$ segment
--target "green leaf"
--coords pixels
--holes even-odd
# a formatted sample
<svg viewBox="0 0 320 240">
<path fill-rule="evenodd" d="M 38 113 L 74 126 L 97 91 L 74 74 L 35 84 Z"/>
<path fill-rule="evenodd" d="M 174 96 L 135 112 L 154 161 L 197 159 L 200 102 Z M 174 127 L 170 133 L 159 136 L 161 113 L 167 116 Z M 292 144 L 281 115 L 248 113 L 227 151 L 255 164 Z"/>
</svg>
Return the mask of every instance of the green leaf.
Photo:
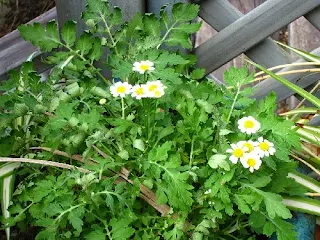
<svg viewBox="0 0 320 240">
<path fill-rule="evenodd" d="M 230 169 L 230 166 L 226 159 L 227 159 L 227 155 L 217 154 L 212 156 L 211 156 L 208 162 L 209 166 L 214 169 L 221 168 L 227 171 L 231 170 Z"/>
<path fill-rule="evenodd" d="M 294 84 L 282 77 L 272 72 L 260 65 L 248 60 L 245 61 L 247 61 L 264 72 L 269 75 L 273 78 L 292 90 L 307 100 L 312 103 L 317 107 L 320 108 L 320 99 L 319 99 L 308 92 L 306 91 L 302 88 Z"/>
<path fill-rule="evenodd" d="M 3 219 L 7 219 L 10 217 L 10 213 L 8 210 L 14 189 L 14 185 L 15 175 L 12 174 L 1 178 L 0 181 L 0 190 L 1 204 L 2 216 L 5 218 Z M 10 240 L 10 228 L 5 228 L 5 232 L 8 240 L 9 238 Z"/>
<path fill-rule="evenodd" d="M 61 36 L 63 40 L 66 44 L 68 47 L 72 47 L 74 44 L 76 40 L 76 22 L 72 21 L 69 21 L 63 25 L 61 32 Z"/>
<path fill-rule="evenodd" d="M 157 162 L 165 160 L 168 158 L 168 152 L 171 150 L 172 146 L 172 142 L 168 141 L 166 142 L 160 146 L 150 151 L 148 155 L 148 160 L 152 162 Z"/>
<path fill-rule="evenodd" d="M 159 64 L 164 66 L 169 65 L 187 64 L 189 61 L 185 59 L 181 56 L 174 53 L 164 52 L 159 56 L 155 62 L 155 64 Z"/>
<path fill-rule="evenodd" d="M 156 14 L 149 14 L 151 15 L 146 15 L 143 17 L 144 31 L 150 36 L 159 37 L 161 33 L 161 28 L 159 19 L 154 15 Z"/>
<path fill-rule="evenodd" d="M 245 200 L 241 195 L 236 194 L 235 197 L 235 202 L 238 206 L 238 209 L 244 214 L 250 214 L 251 212 L 251 210 L 248 204 Z"/>
<path fill-rule="evenodd" d="M 180 78 L 178 72 L 177 74 L 173 68 L 165 68 L 165 69 L 152 73 L 155 77 L 164 81 L 167 81 L 174 84 L 180 84 L 182 82 Z"/>
<path fill-rule="evenodd" d="M 57 24 L 54 22 L 49 22 L 46 29 L 39 23 L 35 23 L 32 25 L 21 25 L 18 29 L 20 33 L 20 34 L 26 41 L 30 41 L 34 46 L 39 46 L 42 51 L 50 52 L 55 48 L 59 47 L 61 44 L 59 38 Z"/>
<path fill-rule="evenodd" d="M 286 208 L 286 207 L 282 201 L 282 197 L 279 195 L 274 193 L 268 192 L 258 191 L 258 192 L 262 197 L 263 195 L 265 206 L 266 204 L 266 209 L 270 218 L 274 219 L 277 215 L 278 216 L 284 219 L 288 219 L 292 217 L 292 216 L 288 208 Z"/>
<path fill-rule="evenodd" d="M 269 176 L 261 176 L 263 177 L 259 177 L 256 179 L 255 180 L 251 185 L 257 188 L 261 188 L 267 186 L 272 180 L 273 179 Z"/>
<path fill-rule="evenodd" d="M 183 32 L 176 31 L 172 31 L 169 38 L 165 41 L 168 46 L 176 46 L 180 45 L 182 48 L 191 49 L 192 47 L 192 43 L 190 39 L 188 34 Z"/>
<path fill-rule="evenodd" d="M 190 78 L 192 79 L 199 80 L 197 79 L 202 79 L 205 75 L 205 69 L 201 68 L 199 68 L 194 70 L 193 70 L 190 75 Z"/>
<path fill-rule="evenodd" d="M 280 42 L 277 41 L 275 42 L 282 46 L 286 48 L 291 50 L 303 58 L 309 61 L 313 62 L 320 63 L 320 57 L 316 55 L 312 54 L 308 52 L 303 51 L 284 44 Z"/>
<path fill-rule="evenodd" d="M 82 230 L 83 223 L 82 219 L 84 215 L 85 211 L 86 210 L 82 207 L 79 207 L 69 213 L 68 215 L 68 219 L 75 230 L 80 233 Z"/>
<path fill-rule="evenodd" d="M 320 201 L 318 200 L 305 197 L 284 197 L 283 199 L 283 203 L 290 209 L 296 211 L 310 214 L 318 216 L 320 216 Z"/>
<path fill-rule="evenodd" d="M 120 8 L 118 7 L 114 7 L 111 15 L 110 16 L 109 20 L 109 24 L 113 25 L 117 25 L 122 23 L 122 12 Z"/>
<path fill-rule="evenodd" d="M 175 21 L 190 21 L 194 19 L 198 16 L 199 9 L 199 5 L 191 4 L 190 4 L 177 3 L 173 5 L 172 12 L 173 17 Z"/>
<path fill-rule="evenodd" d="M 99 38 L 95 37 L 93 40 L 93 43 L 92 48 L 89 54 L 88 53 L 88 58 L 92 61 L 98 61 L 102 56 L 102 49 L 101 40 Z"/>
<path fill-rule="evenodd" d="M 98 229 L 100 230 L 95 230 L 85 235 L 85 239 L 88 240 L 106 240 L 106 235 L 103 230 L 104 229 Z"/>
<path fill-rule="evenodd" d="M 187 23 L 181 24 L 178 26 L 172 29 L 176 30 L 190 34 L 192 33 L 196 33 L 200 28 L 202 23 L 200 22 L 196 23 Z"/>
<path fill-rule="evenodd" d="M 133 147 L 139 149 L 140 151 L 144 151 L 145 150 L 145 146 L 143 140 L 139 139 L 135 139 L 133 142 Z"/>
<path fill-rule="evenodd" d="M 134 233 L 135 231 L 136 230 L 129 226 L 131 224 L 132 220 L 132 218 L 128 217 L 123 217 L 125 218 L 117 219 L 115 218 L 111 219 L 110 223 L 108 224 L 110 225 L 112 229 L 111 234 L 113 239 L 117 239 L 121 240 L 130 239 L 130 238 Z"/>
<path fill-rule="evenodd" d="M 83 56 L 89 53 L 89 52 L 92 48 L 93 44 L 93 42 L 89 33 L 85 33 L 80 36 L 81 37 L 77 40 L 76 45 L 76 49 L 79 50 L 81 55 Z"/>
</svg>

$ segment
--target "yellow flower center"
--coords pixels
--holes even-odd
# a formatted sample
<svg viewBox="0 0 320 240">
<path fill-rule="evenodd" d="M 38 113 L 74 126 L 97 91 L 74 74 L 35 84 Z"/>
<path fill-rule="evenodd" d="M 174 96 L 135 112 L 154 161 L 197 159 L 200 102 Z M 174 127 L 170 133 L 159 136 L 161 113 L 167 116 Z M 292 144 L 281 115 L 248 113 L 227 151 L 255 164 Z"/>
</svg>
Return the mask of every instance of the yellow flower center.
<svg viewBox="0 0 320 240">
<path fill-rule="evenodd" d="M 149 69 L 149 65 L 143 64 L 141 66 L 140 64 L 140 69 L 141 69 L 145 71 L 147 71 Z"/>
<path fill-rule="evenodd" d="M 269 144 L 267 142 L 263 142 L 259 144 L 260 149 L 264 151 L 268 151 L 269 149 Z"/>
<path fill-rule="evenodd" d="M 135 91 L 137 95 L 143 95 L 144 93 L 143 88 L 141 87 L 139 88 Z"/>
<path fill-rule="evenodd" d="M 149 86 L 149 91 L 155 91 L 158 87 L 158 86 L 154 84 Z"/>
<path fill-rule="evenodd" d="M 162 95 L 160 91 L 155 91 L 154 93 L 155 97 L 161 97 L 161 95 Z"/>
<path fill-rule="evenodd" d="M 254 167 L 256 164 L 256 160 L 252 158 L 250 158 L 247 160 L 247 164 L 250 166 L 248 167 Z"/>
<path fill-rule="evenodd" d="M 245 142 L 243 145 L 243 146 L 248 148 L 248 152 L 252 152 L 254 150 L 254 146 L 250 143 L 249 142 Z"/>
<path fill-rule="evenodd" d="M 236 148 L 235 150 L 234 148 L 233 155 L 238 158 L 239 158 L 243 157 L 244 153 L 242 149 L 238 148 Z"/>
<path fill-rule="evenodd" d="M 254 122 L 251 120 L 246 120 L 244 123 L 244 127 L 247 128 L 253 128 L 254 126 Z"/>
<path fill-rule="evenodd" d="M 126 87 L 122 86 L 120 86 L 117 88 L 117 92 L 120 93 L 125 93 L 126 91 Z"/>
</svg>

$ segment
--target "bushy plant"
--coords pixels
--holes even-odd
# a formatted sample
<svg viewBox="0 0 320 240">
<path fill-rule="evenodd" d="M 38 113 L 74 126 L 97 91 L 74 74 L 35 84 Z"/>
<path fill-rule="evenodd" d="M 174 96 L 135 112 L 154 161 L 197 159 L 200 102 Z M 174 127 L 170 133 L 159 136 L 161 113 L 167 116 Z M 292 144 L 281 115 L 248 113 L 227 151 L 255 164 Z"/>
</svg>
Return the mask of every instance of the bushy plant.
<svg viewBox="0 0 320 240">
<path fill-rule="evenodd" d="M 291 147 L 299 148 L 299 137 L 290 128 L 293 124 L 275 115 L 276 99 L 274 93 L 258 103 L 251 97 L 252 89 L 241 87 L 254 79 L 245 67 L 240 69 L 232 68 L 225 73 L 225 81 L 229 87 L 218 85 L 206 78 L 204 70 L 195 68 L 196 60 L 194 56 L 182 53 L 179 49 L 192 47 L 189 36 L 200 28 L 201 23 L 189 23 L 198 15 L 199 6 L 192 4 L 174 4 L 170 15 L 164 7 L 158 17 L 153 14 L 137 15 L 130 21 L 123 23 L 120 8 L 111 9 L 104 0 L 89 0 L 83 18 L 90 29 L 76 38 L 76 23 L 68 22 L 62 27 L 60 39 L 56 22 L 50 22 L 44 27 L 37 23 L 19 27 L 21 35 L 44 52 L 50 52 L 46 62 L 54 66 L 45 82 L 34 70 L 32 62 L 24 63 L 20 72 L 12 72 L 11 77 L 0 88 L 4 93 L 0 99 L 0 161 L 24 163 L 21 168 L 14 167 L 19 183 L 14 192 L 9 210 L 11 217 L 3 217 L 3 229 L 14 225 L 22 232 L 31 229 L 36 233 L 35 239 L 225 239 L 254 239 L 261 234 L 271 236 L 275 231 L 279 240 L 293 240 L 295 235 L 294 226 L 284 220 L 291 218 L 291 213 L 282 202 L 281 194 L 298 195 L 304 193 L 288 175 L 297 165 L 288 156 Z M 97 65 L 109 68 L 112 75 L 108 80 Z"/>
</svg>

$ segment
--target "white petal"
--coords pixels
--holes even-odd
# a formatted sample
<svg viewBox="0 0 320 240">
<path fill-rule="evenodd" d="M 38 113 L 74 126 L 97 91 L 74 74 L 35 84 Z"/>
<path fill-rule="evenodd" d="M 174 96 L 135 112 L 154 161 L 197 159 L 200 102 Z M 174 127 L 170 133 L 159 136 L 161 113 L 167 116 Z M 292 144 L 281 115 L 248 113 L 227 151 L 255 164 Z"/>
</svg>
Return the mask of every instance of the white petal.
<svg viewBox="0 0 320 240">
<path fill-rule="evenodd" d="M 231 149 L 226 150 L 227 153 L 232 153 L 234 151 Z"/>
<path fill-rule="evenodd" d="M 254 172 L 254 168 L 252 167 L 250 167 L 249 170 L 252 174 Z"/>
<path fill-rule="evenodd" d="M 259 137 L 258 140 L 260 143 L 263 142 L 264 138 L 263 140 L 263 137 Z"/>
<path fill-rule="evenodd" d="M 229 160 L 234 164 L 236 164 L 238 162 L 238 158 L 232 155 L 233 156 L 230 156 Z"/>
</svg>

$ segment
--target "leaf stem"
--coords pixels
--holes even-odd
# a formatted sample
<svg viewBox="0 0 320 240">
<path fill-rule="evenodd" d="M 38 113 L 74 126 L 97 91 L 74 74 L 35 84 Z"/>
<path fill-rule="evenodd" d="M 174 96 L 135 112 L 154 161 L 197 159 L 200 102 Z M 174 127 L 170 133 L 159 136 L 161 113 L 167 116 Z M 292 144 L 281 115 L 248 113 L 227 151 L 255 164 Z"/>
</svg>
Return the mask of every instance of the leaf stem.
<svg viewBox="0 0 320 240">
<path fill-rule="evenodd" d="M 86 204 L 87 203 L 83 203 L 73 206 L 66 210 L 61 213 L 60 214 L 54 221 L 54 223 L 55 223 L 61 219 L 66 213 L 70 212 L 75 209 Z"/>
<path fill-rule="evenodd" d="M 125 119 L 125 108 L 124 103 L 124 99 L 122 96 L 121 100 L 122 114 L 122 119 Z"/>
<path fill-rule="evenodd" d="M 193 137 L 191 143 L 191 148 L 189 160 L 189 168 L 193 167 L 192 166 L 193 160 L 193 158 L 194 144 L 195 140 Z"/>
<path fill-rule="evenodd" d="M 237 100 L 240 92 L 241 84 L 238 84 L 238 86 L 236 94 L 234 99 L 230 110 L 226 121 L 226 125 L 229 123 L 231 116 L 235 106 Z"/>
<path fill-rule="evenodd" d="M 172 24 L 172 25 L 167 31 L 163 37 L 160 41 L 160 42 L 157 46 L 156 48 L 159 49 L 162 44 L 166 39 L 169 34 L 172 30 L 173 30 L 174 26 L 179 22 L 177 21 Z"/>
<path fill-rule="evenodd" d="M 109 26 L 102 13 L 100 11 L 100 16 L 105 25 L 106 29 L 107 32 L 112 43 L 112 47 L 114 48 L 116 55 L 119 55 L 118 51 L 116 47 L 116 43 L 113 37 L 110 29 L 111 27 Z"/>
</svg>

